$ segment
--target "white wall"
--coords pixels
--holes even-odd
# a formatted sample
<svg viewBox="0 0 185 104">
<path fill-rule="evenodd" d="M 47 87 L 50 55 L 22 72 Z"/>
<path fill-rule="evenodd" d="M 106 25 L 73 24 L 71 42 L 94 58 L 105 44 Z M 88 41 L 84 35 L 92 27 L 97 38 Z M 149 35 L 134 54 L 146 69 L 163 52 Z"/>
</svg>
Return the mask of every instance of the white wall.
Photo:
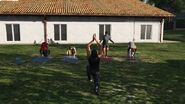
<svg viewBox="0 0 185 104">
<path fill-rule="evenodd" d="M 127 22 L 48 22 L 47 25 L 48 29 L 47 27 L 48 38 L 50 39 L 50 38 L 54 40 L 54 24 L 67 24 L 67 41 L 56 41 L 54 42 L 63 43 L 85 43 L 89 42 L 92 38 L 92 34 L 95 33 L 96 33 L 98 38 L 99 38 L 99 24 L 111 24 L 111 39 L 117 43 L 122 43 L 130 41 L 134 40 L 132 39 L 134 38 L 136 42 L 160 42 L 160 22 L 148 22 L 142 21 L 144 22 L 137 22 L 129 21 Z M 152 25 L 152 39 L 150 40 L 142 40 L 140 39 L 141 29 L 141 25 Z"/>
<path fill-rule="evenodd" d="M 85 43 L 89 42 L 92 38 L 92 36 L 95 32 L 97 34 L 97 38 L 99 38 L 99 24 L 111 24 L 111 37 L 113 41 L 118 42 L 123 42 L 131 39 L 131 37 L 126 35 L 133 34 L 132 29 L 132 23 L 126 22 L 128 23 L 111 22 L 49 22 L 48 25 L 48 36 L 49 40 L 50 38 L 54 39 L 54 30 L 53 25 L 56 24 L 67 24 L 67 41 L 56 41 L 59 43 Z"/>
<path fill-rule="evenodd" d="M 40 42 L 44 40 L 44 30 L 43 23 L 41 22 L 35 22 L 19 21 L 0 21 L 0 44 L 30 44 L 34 43 L 34 40 L 36 40 L 36 42 Z M 20 28 L 20 40 L 22 41 L 7 41 L 6 31 L 6 27 L 5 25 L 8 24 L 19 24 Z"/>
<path fill-rule="evenodd" d="M 160 22 L 149 22 L 141 21 L 143 22 L 139 21 L 141 22 L 135 22 L 135 33 L 134 37 L 136 42 L 160 42 Z M 142 40 L 140 39 L 141 29 L 141 25 L 152 25 L 152 35 L 151 39 L 146 40 Z"/>
<path fill-rule="evenodd" d="M 133 24 L 129 22 L 120 23 L 118 22 L 49 22 L 48 24 L 47 22 L 48 28 L 48 38 L 54 39 L 54 30 L 53 25 L 56 24 L 67 24 L 67 41 L 57 41 L 55 42 L 62 43 L 85 43 L 89 42 L 92 38 L 92 36 L 95 32 L 97 34 L 97 38 L 99 38 L 99 24 L 111 24 L 111 36 L 113 41 L 118 42 L 127 42 L 128 40 L 132 40 L 133 32 Z"/>
<path fill-rule="evenodd" d="M 123 42 L 131 39 L 132 38 L 126 35 L 133 34 L 132 29 L 132 23 L 126 22 L 128 23 L 111 22 L 49 22 L 48 25 L 48 38 L 54 39 L 54 30 L 53 25 L 56 24 L 67 24 L 67 41 L 57 41 L 55 42 L 62 43 L 85 43 L 89 42 L 92 38 L 92 36 L 95 32 L 97 34 L 97 38 L 99 38 L 99 24 L 111 24 L 111 36 L 113 41 L 118 42 Z"/>
<path fill-rule="evenodd" d="M 149 22 L 143 21 L 137 22 L 132 21 L 116 22 L 93 22 L 95 21 L 88 22 L 82 21 L 84 22 L 56 22 L 48 21 L 47 24 L 47 31 L 48 39 L 50 39 L 50 38 L 54 40 L 54 24 L 67 24 L 67 41 L 57 41 L 55 42 L 62 43 L 85 43 L 89 42 L 92 38 L 92 34 L 95 33 L 97 34 L 97 37 L 99 37 L 99 24 L 111 24 L 111 34 L 112 40 L 116 42 L 117 43 L 121 43 L 131 41 L 134 37 L 136 42 L 160 42 L 160 22 Z M 33 43 L 35 39 L 37 43 L 41 43 L 44 39 L 44 26 L 42 22 L 40 21 L 0 21 L 0 44 L 33 44 Z M 21 41 L 5 41 L 7 40 L 6 35 L 6 31 L 5 24 L 20 24 L 20 33 Z M 141 29 L 141 25 L 145 25 L 146 24 L 152 25 L 152 39 L 150 40 L 140 40 Z"/>
<path fill-rule="evenodd" d="M 67 41 L 57 41 L 55 42 L 62 43 L 87 43 L 91 38 L 92 40 L 92 34 L 94 33 L 98 34 L 97 35 L 98 38 L 99 27 L 96 23 L 88 22 L 89 23 L 85 22 L 48 22 L 47 25 L 48 29 L 47 27 L 48 32 L 47 30 L 48 35 L 48 39 L 50 39 L 50 38 L 54 40 L 54 24 L 67 24 Z"/>
</svg>

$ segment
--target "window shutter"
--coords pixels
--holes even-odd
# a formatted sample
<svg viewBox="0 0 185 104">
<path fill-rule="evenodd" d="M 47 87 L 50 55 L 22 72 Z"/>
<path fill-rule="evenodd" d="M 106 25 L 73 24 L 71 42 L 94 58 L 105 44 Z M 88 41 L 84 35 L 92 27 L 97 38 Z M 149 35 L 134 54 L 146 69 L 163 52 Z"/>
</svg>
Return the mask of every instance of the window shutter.
<svg viewBox="0 0 185 104">
<path fill-rule="evenodd" d="M 141 25 L 141 39 L 145 39 L 145 33 L 146 25 Z"/>
<path fill-rule="evenodd" d="M 67 28 L 66 24 L 62 24 L 61 27 L 61 40 L 67 40 Z"/>
<path fill-rule="evenodd" d="M 54 28 L 54 40 L 60 40 L 59 29 L 59 25 L 56 25 L 55 23 Z"/>
<path fill-rule="evenodd" d="M 6 24 L 6 28 L 7 36 L 7 41 L 12 41 L 13 40 L 12 33 L 12 25 L 10 24 Z"/>
<path fill-rule="evenodd" d="M 151 39 L 152 27 L 151 25 L 147 25 L 147 26 L 146 39 Z"/>
<path fill-rule="evenodd" d="M 104 25 L 99 25 L 99 39 L 102 40 L 103 39 L 104 31 Z"/>
<path fill-rule="evenodd" d="M 15 24 L 13 25 L 14 29 L 14 40 L 16 41 L 20 41 L 20 28 L 19 24 Z"/>
<path fill-rule="evenodd" d="M 111 37 L 111 25 L 105 25 L 106 30 Z"/>
</svg>

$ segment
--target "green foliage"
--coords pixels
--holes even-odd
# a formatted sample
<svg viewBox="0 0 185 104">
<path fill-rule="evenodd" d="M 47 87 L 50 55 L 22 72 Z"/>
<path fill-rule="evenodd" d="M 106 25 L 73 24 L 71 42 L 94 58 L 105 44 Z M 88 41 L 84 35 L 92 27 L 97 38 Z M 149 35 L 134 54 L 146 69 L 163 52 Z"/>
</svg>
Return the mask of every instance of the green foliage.
<svg viewBox="0 0 185 104">
<path fill-rule="evenodd" d="M 167 40 L 173 40 L 178 41 L 185 42 L 185 30 L 181 29 L 183 30 L 166 30 L 164 34 L 164 39 Z"/>
<path fill-rule="evenodd" d="M 185 28 L 185 19 L 176 19 L 176 28 Z"/>
<path fill-rule="evenodd" d="M 151 4 L 155 4 L 155 6 L 168 11 L 173 13 L 177 13 L 184 9 L 185 9 L 185 0 L 149 0 L 148 3 Z"/>
</svg>

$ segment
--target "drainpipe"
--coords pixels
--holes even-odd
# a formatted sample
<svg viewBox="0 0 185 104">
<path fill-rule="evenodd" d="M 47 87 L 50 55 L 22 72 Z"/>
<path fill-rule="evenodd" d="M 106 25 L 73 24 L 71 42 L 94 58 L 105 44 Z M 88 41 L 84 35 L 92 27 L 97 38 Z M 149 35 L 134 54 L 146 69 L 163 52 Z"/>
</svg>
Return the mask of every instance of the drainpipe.
<svg viewBox="0 0 185 104">
<path fill-rule="evenodd" d="M 134 28 L 133 35 L 133 41 L 135 41 L 135 20 L 134 18 L 133 30 Z"/>
<path fill-rule="evenodd" d="M 44 16 L 44 21 L 43 19 L 44 29 L 44 42 L 47 42 L 47 19 L 45 15 Z"/>
<path fill-rule="evenodd" d="M 160 43 L 164 42 L 163 41 L 164 29 L 164 19 L 161 19 L 160 26 Z"/>
</svg>

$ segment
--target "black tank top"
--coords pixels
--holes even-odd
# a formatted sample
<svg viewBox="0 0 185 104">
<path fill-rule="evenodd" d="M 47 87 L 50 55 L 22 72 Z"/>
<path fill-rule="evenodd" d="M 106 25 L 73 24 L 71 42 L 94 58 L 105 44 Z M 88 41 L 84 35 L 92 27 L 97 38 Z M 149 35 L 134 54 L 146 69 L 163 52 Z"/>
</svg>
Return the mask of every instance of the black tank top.
<svg viewBox="0 0 185 104">
<path fill-rule="evenodd" d="M 98 57 L 94 58 L 90 57 L 88 59 L 90 70 L 92 72 L 99 72 L 99 68 L 100 58 Z"/>
</svg>

